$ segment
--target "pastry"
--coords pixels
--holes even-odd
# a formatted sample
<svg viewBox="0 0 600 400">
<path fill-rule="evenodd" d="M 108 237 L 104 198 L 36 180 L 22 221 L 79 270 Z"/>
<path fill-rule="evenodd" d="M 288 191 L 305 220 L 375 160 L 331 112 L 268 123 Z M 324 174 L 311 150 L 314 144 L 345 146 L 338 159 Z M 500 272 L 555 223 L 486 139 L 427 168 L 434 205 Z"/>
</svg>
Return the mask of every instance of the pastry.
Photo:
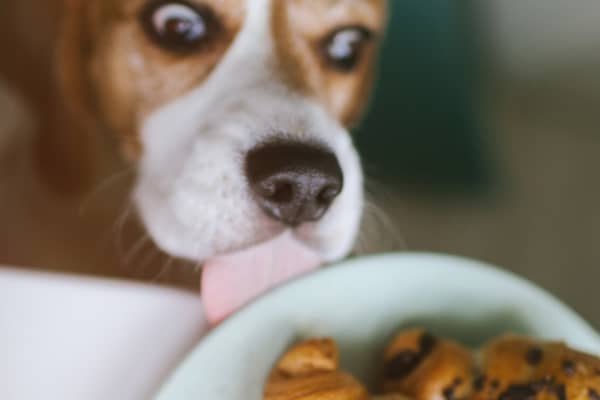
<svg viewBox="0 0 600 400">
<path fill-rule="evenodd" d="M 354 377 L 340 369 L 338 349 L 333 339 L 309 340 L 296 345 L 283 355 L 271 373 L 265 389 L 264 400 L 600 400 L 600 359 L 571 349 L 562 343 L 541 341 L 523 336 L 508 335 L 494 339 L 480 349 L 473 351 L 452 340 L 436 337 L 422 329 L 413 329 L 400 332 L 384 351 L 381 395 L 371 396 L 363 385 Z"/>
<path fill-rule="evenodd" d="M 471 355 L 467 349 L 451 341 L 436 338 L 422 330 L 411 330 L 399 334 L 386 350 L 384 357 L 385 369 L 382 389 L 387 393 L 400 393 L 416 400 L 547 400 L 600 400 L 600 359 L 571 349 L 561 343 L 545 342 L 522 336 L 509 335 L 494 339 L 477 352 Z"/>
<path fill-rule="evenodd" d="M 339 363 L 338 350 L 334 341 L 330 339 L 305 341 L 295 346 L 282 357 L 273 370 L 265 389 L 264 400 L 371 400 L 365 387 L 349 374 L 339 370 Z M 394 400 L 394 397 L 389 397 L 385 400 Z"/>
</svg>

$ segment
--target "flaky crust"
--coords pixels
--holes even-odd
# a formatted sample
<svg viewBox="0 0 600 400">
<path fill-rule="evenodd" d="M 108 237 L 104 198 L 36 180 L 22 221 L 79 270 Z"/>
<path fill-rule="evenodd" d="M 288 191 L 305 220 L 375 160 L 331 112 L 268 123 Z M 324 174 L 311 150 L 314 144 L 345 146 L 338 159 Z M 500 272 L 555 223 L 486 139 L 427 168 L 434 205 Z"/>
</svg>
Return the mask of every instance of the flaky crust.
<svg viewBox="0 0 600 400">
<path fill-rule="evenodd" d="M 472 400 L 502 399 L 506 400 L 521 399 L 600 400 L 600 360 L 587 354 L 570 349 L 563 343 L 550 343 L 519 336 L 506 336 L 489 343 L 482 351 L 482 363 L 481 374 L 478 381 L 478 390 Z"/>
<path fill-rule="evenodd" d="M 365 387 L 349 374 L 339 370 L 338 351 L 335 342 L 329 338 L 320 340 L 310 340 L 296 345 L 283 356 L 273 370 L 266 386 L 264 396 L 264 400 L 368 400 L 369 396 Z"/>
<path fill-rule="evenodd" d="M 465 348 L 451 341 L 435 338 L 421 329 L 403 332 L 395 338 L 384 355 L 385 369 L 383 384 L 385 393 L 398 393 L 411 397 L 415 400 L 457 400 L 461 399 L 484 400 L 600 400 L 600 359 L 571 349 L 561 343 L 549 343 L 521 336 L 510 335 L 495 339 L 482 348 L 476 356 L 471 355 Z"/>
<path fill-rule="evenodd" d="M 471 377 L 474 366 L 474 359 L 470 352 L 453 341 L 439 339 L 420 329 L 415 329 L 404 332 L 396 337 L 387 349 L 384 356 L 384 367 L 383 388 L 385 393 L 399 393 L 414 399 L 461 399 L 468 398 L 472 393 Z"/>
<path fill-rule="evenodd" d="M 382 395 L 370 397 L 367 391 L 355 378 L 339 369 L 339 355 L 334 341 L 330 339 L 306 341 L 292 348 L 280 360 L 272 372 L 265 391 L 265 400 L 510 400 L 600 400 L 600 359 L 568 348 L 565 344 L 539 341 L 528 337 L 509 335 L 492 340 L 478 352 L 473 352 L 453 341 L 434 337 L 421 328 L 401 332 L 388 346 L 383 357 Z"/>
</svg>

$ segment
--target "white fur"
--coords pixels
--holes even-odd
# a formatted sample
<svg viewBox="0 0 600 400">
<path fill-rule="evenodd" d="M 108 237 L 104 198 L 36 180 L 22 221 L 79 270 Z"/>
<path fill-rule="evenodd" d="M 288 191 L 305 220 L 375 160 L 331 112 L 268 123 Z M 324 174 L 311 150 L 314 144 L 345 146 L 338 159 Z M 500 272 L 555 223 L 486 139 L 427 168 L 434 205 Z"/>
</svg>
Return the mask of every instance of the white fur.
<svg viewBox="0 0 600 400">
<path fill-rule="evenodd" d="M 362 207 L 362 174 L 358 157 L 352 145 L 348 132 L 321 106 L 286 87 L 273 70 L 274 53 L 270 25 L 271 0 L 248 0 L 246 22 L 234 43 L 210 77 L 194 90 L 158 110 L 143 123 L 142 136 L 144 152 L 134 197 L 142 218 L 155 241 L 166 251 L 176 256 L 202 261 L 216 254 L 239 249 L 271 238 L 284 230 L 282 226 L 266 217 L 252 199 L 243 171 L 244 154 L 265 139 L 284 136 L 298 140 L 317 141 L 326 145 L 336 154 L 344 173 L 344 190 L 321 221 L 300 227 L 296 232 L 297 237 L 318 251 L 327 262 L 343 257 L 351 249 L 357 233 Z"/>
</svg>

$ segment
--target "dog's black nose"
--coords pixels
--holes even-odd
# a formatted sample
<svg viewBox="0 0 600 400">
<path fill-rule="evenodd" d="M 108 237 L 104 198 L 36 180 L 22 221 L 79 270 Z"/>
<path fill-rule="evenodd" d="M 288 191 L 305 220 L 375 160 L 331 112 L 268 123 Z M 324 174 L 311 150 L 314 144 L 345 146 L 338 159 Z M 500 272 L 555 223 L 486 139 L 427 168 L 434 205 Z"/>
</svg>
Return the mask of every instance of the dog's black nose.
<svg viewBox="0 0 600 400">
<path fill-rule="evenodd" d="M 332 203 L 342 190 L 343 186 L 343 174 L 337 159 L 333 153 L 318 146 L 292 142 L 272 142 L 260 146 L 250 151 L 246 156 L 245 171 L 251 188 L 259 205 L 267 214 L 289 226 L 297 226 L 305 222 L 316 221 L 321 219 Z"/>
</svg>

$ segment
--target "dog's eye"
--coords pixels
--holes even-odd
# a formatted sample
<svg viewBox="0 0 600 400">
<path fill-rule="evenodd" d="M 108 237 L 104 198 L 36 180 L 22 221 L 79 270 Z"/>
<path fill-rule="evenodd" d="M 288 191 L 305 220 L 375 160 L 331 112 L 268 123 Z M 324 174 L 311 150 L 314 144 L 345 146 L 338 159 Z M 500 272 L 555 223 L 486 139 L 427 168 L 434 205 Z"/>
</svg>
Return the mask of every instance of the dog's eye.
<svg viewBox="0 0 600 400">
<path fill-rule="evenodd" d="M 348 72 L 355 68 L 360 60 L 361 55 L 364 45 L 372 38 L 372 33 L 367 29 L 363 27 L 345 27 L 335 31 L 326 38 L 323 44 L 323 49 L 326 59 L 331 66 L 343 72 Z"/>
<path fill-rule="evenodd" d="M 193 6 L 183 1 L 168 1 L 161 0 L 151 2 L 141 14 L 142 23 L 147 33 L 161 46 L 171 51 L 188 52 L 197 50 L 202 44 L 207 42 L 215 32 L 218 26 L 216 19 L 211 10 L 206 7 Z"/>
</svg>

